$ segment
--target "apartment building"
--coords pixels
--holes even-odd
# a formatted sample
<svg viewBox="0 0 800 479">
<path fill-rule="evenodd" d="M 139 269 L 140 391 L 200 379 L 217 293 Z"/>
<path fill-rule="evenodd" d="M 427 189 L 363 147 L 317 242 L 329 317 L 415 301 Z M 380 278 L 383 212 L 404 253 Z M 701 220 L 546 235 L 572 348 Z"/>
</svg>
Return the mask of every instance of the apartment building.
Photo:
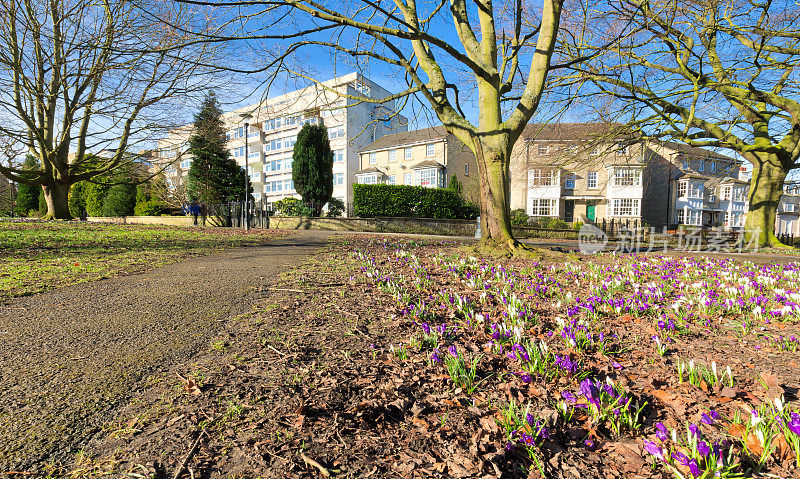
<svg viewBox="0 0 800 479">
<path fill-rule="evenodd" d="M 443 126 L 435 127 L 387 135 L 365 146 L 360 152 L 360 169 L 355 175 L 357 184 L 375 184 L 379 183 L 431 187 L 447 187 L 454 175 L 462 185 L 465 196 L 477 200 L 478 174 L 474 156 L 470 149 L 446 130 Z"/>
<path fill-rule="evenodd" d="M 581 123 L 532 124 L 527 127 L 512 153 L 511 168 L 511 209 L 523 208 L 529 216 L 558 217 L 568 222 L 596 222 L 604 220 L 636 220 L 651 226 L 662 226 L 682 224 L 704 226 L 716 225 L 738 227 L 743 224 L 746 202 L 746 183 L 736 179 L 741 162 L 710 151 L 677 143 L 654 140 L 630 133 L 621 124 Z"/>
<path fill-rule="evenodd" d="M 794 181 L 786 182 L 776 215 L 775 234 L 787 234 L 796 236 L 800 236 L 800 183 Z"/>
<path fill-rule="evenodd" d="M 256 201 L 263 200 L 269 210 L 278 201 L 287 197 L 298 197 L 292 178 L 292 154 L 297 135 L 304 124 L 323 124 L 327 127 L 329 139 L 334 153 L 334 197 L 346 203 L 350 201 L 355 173 L 360 169 L 358 150 L 386 134 L 407 131 L 407 120 L 396 112 L 394 102 L 374 102 L 390 95 L 384 88 L 357 73 L 353 73 L 268 99 L 262 102 L 222 114 L 228 133 L 228 146 L 234 159 L 242 166 L 247 166 Z M 188 140 L 193 128 L 189 125 L 174 130 L 161 141 L 156 155 L 160 162 L 171 164 L 166 173 L 168 184 L 174 188 L 179 188 L 191 164 L 191 158 L 188 152 Z"/>
</svg>

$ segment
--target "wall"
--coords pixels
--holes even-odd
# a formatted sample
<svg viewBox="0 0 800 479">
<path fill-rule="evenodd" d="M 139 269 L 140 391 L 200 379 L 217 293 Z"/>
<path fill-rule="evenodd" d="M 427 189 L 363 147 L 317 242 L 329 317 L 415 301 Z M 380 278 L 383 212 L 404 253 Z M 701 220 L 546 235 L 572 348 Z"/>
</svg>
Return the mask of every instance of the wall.
<svg viewBox="0 0 800 479">
<path fill-rule="evenodd" d="M 123 224 L 167 225 L 170 226 L 194 226 L 193 218 L 184 216 L 130 216 L 126 217 L 89 217 L 86 221 L 91 222 Z M 219 217 L 208 217 L 204 225 L 202 218 L 198 218 L 198 226 L 223 226 L 224 222 Z"/>
</svg>

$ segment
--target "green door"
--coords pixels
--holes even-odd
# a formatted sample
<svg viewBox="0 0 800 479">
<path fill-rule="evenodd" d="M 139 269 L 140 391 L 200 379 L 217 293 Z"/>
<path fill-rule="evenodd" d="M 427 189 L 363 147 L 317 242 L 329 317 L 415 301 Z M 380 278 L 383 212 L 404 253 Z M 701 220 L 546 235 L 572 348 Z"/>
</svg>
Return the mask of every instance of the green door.
<svg viewBox="0 0 800 479">
<path fill-rule="evenodd" d="M 589 221 L 594 222 L 596 217 L 595 210 L 595 204 L 587 204 L 587 217 Z"/>
</svg>

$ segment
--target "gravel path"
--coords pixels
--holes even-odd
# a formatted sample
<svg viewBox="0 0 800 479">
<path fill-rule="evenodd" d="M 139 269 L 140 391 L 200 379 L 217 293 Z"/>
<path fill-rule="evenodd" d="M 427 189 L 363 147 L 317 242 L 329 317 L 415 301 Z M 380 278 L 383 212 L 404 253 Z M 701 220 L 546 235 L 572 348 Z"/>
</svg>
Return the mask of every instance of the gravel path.
<svg viewBox="0 0 800 479">
<path fill-rule="evenodd" d="M 40 470 L 47 463 L 70 462 L 73 456 L 131 395 L 151 375 L 209 345 L 209 341 L 226 319 L 249 310 L 255 286 L 271 281 L 278 273 L 301 263 L 324 245 L 330 233 L 304 230 L 274 241 L 265 246 L 242 248 L 214 255 L 192 259 L 141 274 L 88 283 L 15 300 L 0 309 L 0 471 Z"/>
</svg>

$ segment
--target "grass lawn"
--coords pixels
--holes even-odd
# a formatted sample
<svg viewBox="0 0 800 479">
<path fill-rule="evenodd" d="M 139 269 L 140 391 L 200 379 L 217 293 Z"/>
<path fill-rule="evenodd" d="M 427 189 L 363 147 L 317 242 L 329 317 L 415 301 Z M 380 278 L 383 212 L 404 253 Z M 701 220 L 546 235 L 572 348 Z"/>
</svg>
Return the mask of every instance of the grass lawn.
<svg viewBox="0 0 800 479">
<path fill-rule="evenodd" d="M 363 237 L 342 239 L 302 267 L 263 284 L 264 297 L 251 313 L 228 323 L 206 351 L 164 375 L 162 382 L 139 394 L 79 460 L 80 470 L 147 471 L 154 474 L 160 464 L 172 473 L 188 451 L 195 451 L 185 464 L 189 475 L 219 474 L 232 477 L 352 477 L 669 478 L 800 477 L 800 372 L 800 263 L 676 255 L 606 255 L 544 262 L 477 259 L 452 244 Z"/>
<path fill-rule="evenodd" d="M 226 248 L 261 244 L 286 233 L 274 230 L 254 230 L 249 234 L 233 229 L 212 229 L 140 225 L 123 225 L 71 222 L 0 222 L 0 303 L 14 297 L 32 294 L 46 290 L 123 274 L 132 274 L 174 262 L 188 257 L 209 254 Z"/>
</svg>

